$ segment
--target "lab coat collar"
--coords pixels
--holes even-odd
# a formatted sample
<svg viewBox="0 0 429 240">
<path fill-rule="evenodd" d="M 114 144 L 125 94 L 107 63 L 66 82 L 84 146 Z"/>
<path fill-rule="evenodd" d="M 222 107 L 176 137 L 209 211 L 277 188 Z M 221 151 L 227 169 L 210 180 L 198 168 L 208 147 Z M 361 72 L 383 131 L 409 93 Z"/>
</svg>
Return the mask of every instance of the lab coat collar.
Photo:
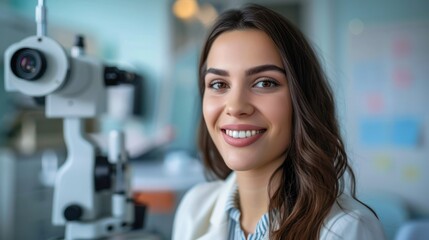
<svg viewBox="0 0 429 240">
<path fill-rule="evenodd" d="M 227 202 L 229 197 L 235 189 L 236 181 L 236 175 L 233 171 L 227 178 L 225 184 L 225 185 L 221 191 L 219 198 L 214 208 L 213 213 L 210 219 L 211 224 L 216 225 L 226 224 L 228 220 L 227 216 L 226 207 Z"/>
<path fill-rule="evenodd" d="M 234 172 L 229 175 L 225 181 L 225 184 L 221 190 L 219 197 L 213 209 L 212 215 L 210 219 L 211 227 L 210 225 L 209 231 L 197 240 L 214 240 L 223 239 L 227 237 L 228 227 L 228 219 L 226 210 L 226 206 L 228 199 L 230 195 L 235 189 L 236 181 L 236 177 Z"/>
</svg>

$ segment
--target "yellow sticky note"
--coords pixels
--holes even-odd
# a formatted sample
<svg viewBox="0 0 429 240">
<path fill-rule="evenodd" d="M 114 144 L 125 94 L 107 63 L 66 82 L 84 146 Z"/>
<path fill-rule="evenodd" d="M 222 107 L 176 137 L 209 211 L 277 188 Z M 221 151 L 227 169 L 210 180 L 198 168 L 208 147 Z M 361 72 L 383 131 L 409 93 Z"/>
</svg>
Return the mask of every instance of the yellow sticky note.
<svg viewBox="0 0 429 240">
<path fill-rule="evenodd" d="M 390 171 L 393 167 L 393 162 L 389 155 L 379 155 L 374 157 L 374 165 L 377 170 L 385 172 Z"/>
<path fill-rule="evenodd" d="M 412 182 L 419 180 L 421 177 L 421 173 L 420 169 L 416 166 L 407 166 L 402 169 L 402 171 L 403 179 L 407 181 Z"/>
</svg>

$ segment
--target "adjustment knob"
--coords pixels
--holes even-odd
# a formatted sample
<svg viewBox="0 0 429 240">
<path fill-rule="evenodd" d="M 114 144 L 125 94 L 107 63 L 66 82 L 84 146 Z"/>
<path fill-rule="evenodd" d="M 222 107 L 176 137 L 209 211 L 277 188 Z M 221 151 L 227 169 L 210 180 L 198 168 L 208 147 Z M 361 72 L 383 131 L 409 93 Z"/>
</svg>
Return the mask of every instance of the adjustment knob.
<svg viewBox="0 0 429 240">
<path fill-rule="evenodd" d="M 83 214 L 83 208 L 80 206 L 76 204 L 72 204 L 74 205 L 69 205 L 64 211 L 64 215 L 65 219 L 69 221 L 73 221 L 80 220 Z"/>
</svg>

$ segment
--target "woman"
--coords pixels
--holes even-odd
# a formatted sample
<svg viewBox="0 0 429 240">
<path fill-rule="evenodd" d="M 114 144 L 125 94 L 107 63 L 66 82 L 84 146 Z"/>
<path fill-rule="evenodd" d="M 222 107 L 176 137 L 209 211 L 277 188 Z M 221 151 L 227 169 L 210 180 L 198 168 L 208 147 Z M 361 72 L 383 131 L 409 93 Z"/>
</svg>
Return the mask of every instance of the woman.
<svg viewBox="0 0 429 240">
<path fill-rule="evenodd" d="M 333 96 L 315 54 L 301 32 L 278 14 L 261 6 L 250 5 L 240 10 L 230 10 L 220 16 L 210 31 L 200 59 L 199 87 L 202 98 L 202 117 L 199 132 L 199 145 L 206 169 L 221 180 L 197 185 L 185 195 L 177 211 L 173 233 L 174 240 L 200 239 L 367 239 L 385 239 L 380 224 L 375 214 L 355 198 L 355 180 L 347 158 L 335 115 Z M 350 193 L 346 194 L 343 176 L 347 171 L 350 178 Z"/>
</svg>

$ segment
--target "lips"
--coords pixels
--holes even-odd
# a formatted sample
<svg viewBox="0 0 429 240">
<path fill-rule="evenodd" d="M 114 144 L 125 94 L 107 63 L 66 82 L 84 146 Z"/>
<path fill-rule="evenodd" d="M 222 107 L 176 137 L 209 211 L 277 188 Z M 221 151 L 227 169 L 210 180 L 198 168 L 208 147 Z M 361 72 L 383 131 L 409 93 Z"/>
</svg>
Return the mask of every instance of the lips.
<svg viewBox="0 0 429 240">
<path fill-rule="evenodd" d="M 266 129 L 257 126 L 249 125 L 224 125 L 221 129 L 222 135 L 226 143 L 227 143 L 235 147 L 244 147 L 252 144 L 258 140 L 263 134 L 266 130 Z"/>
</svg>

